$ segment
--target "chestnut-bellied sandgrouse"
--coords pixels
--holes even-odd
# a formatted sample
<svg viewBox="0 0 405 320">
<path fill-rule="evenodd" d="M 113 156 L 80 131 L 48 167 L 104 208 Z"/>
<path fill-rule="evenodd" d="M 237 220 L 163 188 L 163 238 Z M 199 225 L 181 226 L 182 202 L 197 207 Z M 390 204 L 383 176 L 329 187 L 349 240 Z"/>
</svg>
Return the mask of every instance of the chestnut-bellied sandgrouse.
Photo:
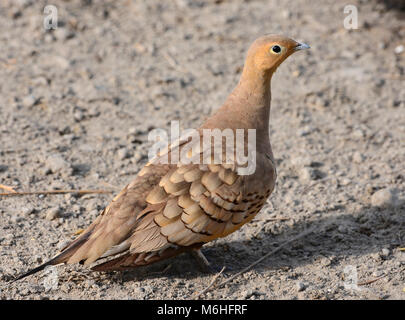
<svg viewBox="0 0 405 320">
<path fill-rule="evenodd" d="M 269 120 L 271 95 L 270 84 L 272 76 L 280 64 L 292 54 L 309 46 L 279 35 L 267 35 L 256 39 L 248 51 L 240 81 L 222 106 L 195 131 L 197 135 L 180 138 L 148 162 L 132 182 L 121 191 L 86 230 L 51 260 L 19 277 L 19 279 L 43 269 L 47 266 L 63 263 L 82 263 L 86 265 L 104 259 L 92 269 L 98 271 L 127 269 L 145 265 L 191 250 L 203 259 L 200 249 L 205 243 L 232 233 L 254 218 L 264 205 L 275 186 L 276 172 L 269 136 Z M 213 132 L 222 134 L 216 142 Z M 212 134 L 207 140 L 208 133 Z"/>
</svg>

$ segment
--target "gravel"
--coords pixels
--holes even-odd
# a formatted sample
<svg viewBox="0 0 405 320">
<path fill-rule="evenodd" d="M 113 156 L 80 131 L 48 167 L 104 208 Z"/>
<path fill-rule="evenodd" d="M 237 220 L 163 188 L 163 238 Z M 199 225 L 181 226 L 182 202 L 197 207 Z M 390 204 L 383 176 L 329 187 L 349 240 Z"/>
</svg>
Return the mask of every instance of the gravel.
<svg viewBox="0 0 405 320">
<path fill-rule="evenodd" d="M 280 66 L 272 80 L 272 103 L 270 133 L 277 168 L 278 180 L 274 191 L 262 212 L 239 231 L 205 246 L 203 251 L 217 269 L 226 266 L 228 275 L 232 275 L 312 226 L 315 231 L 286 247 L 227 285 L 206 295 L 206 299 L 405 299 L 404 251 L 397 249 L 405 247 L 405 144 L 405 92 L 403 87 L 405 56 L 401 48 L 405 34 L 401 12 L 389 9 L 378 1 L 352 1 L 359 9 L 359 29 L 348 31 L 343 28 L 345 0 L 227 1 L 108 1 L 56 0 L 51 3 L 58 8 L 60 27 L 52 32 L 43 30 L 43 1 L 31 1 L 28 6 L 12 0 L 3 0 L 0 5 L 0 184 L 13 187 L 17 191 L 37 191 L 55 189 L 113 189 L 114 194 L 95 194 L 90 197 L 75 194 L 8 197 L 0 198 L 0 299 L 188 299 L 205 289 L 213 276 L 201 272 L 192 257 L 185 255 L 145 268 L 126 272 L 96 273 L 81 265 L 56 266 L 59 289 L 45 292 L 43 271 L 15 284 L 7 281 L 17 274 L 38 265 L 38 257 L 45 261 L 56 254 L 61 242 L 74 239 L 76 231 L 87 227 L 122 188 L 130 182 L 145 163 L 151 144 L 147 136 L 154 127 L 169 130 L 171 120 L 180 120 L 180 128 L 195 128 L 224 101 L 239 79 L 248 45 L 263 33 L 282 33 L 310 44 L 312 49 L 293 56 Z M 356 269 L 358 281 L 372 280 L 375 270 L 387 276 L 358 290 L 345 290 L 344 277 L 348 266 Z"/>
</svg>

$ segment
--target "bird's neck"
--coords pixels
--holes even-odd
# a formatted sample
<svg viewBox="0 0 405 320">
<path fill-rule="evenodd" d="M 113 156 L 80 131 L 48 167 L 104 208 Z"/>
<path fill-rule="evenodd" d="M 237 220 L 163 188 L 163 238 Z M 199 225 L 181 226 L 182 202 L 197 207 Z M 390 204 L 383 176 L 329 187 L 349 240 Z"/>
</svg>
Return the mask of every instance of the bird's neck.
<svg viewBox="0 0 405 320">
<path fill-rule="evenodd" d="M 241 78 L 237 86 L 229 96 L 223 106 L 212 116 L 204 123 L 203 128 L 218 128 L 223 129 L 227 128 L 236 129 L 256 129 L 256 134 L 258 147 L 262 149 L 266 152 L 270 149 L 269 130 L 271 92 L 270 85 L 272 74 L 261 72 L 249 65 L 245 65 Z"/>
<path fill-rule="evenodd" d="M 271 96 L 271 73 L 266 73 L 262 71 L 258 71 L 254 68 L 246 65 L 239 82 L 237 86 L 229 97 L 231 99 L 236 99 L 241 102 L 235 105 L 236 107 L 236 111 L 246 115 L 246 122 L 250 129 L 251 128 L 268 133 L 270 116 Z"/>
</svg>

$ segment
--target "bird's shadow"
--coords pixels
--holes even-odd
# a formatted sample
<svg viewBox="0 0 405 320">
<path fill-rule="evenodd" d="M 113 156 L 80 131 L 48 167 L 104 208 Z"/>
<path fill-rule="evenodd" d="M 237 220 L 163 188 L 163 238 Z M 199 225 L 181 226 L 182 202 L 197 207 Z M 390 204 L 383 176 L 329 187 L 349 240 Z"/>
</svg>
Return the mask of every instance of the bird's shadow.
<svg viewBox="0 0 405 320">
<path fill-rule="evenodd" d="M 311 264 L 318 259 L 327 257 L 331 265 L 349 256 L 357 257 L 380 252 L 384 247 L 393 249 L 405 244 L 405 225 L 404 204 L 402 207 L 392 208 L 364 207 L 358 212 L 338 214 L 329 213 L 324 216 L 308 221 L 298 221 L 290 226 L 282 221 L 278 222 L 281 226 L 281 232 L 274 234 L 262 230 L 259 237 L 249 239 L 245 238 L 231 241 L 221 241 L 201 250 L 217 270 L 226 265 L 226 274 L 231 275 L 248 266 L 287 241 L 298 236 L 306 230 L 313 229 L 310 233 L 298 239 L 255 266 L 251 269 L 260 272 L 285 268 L 292 269 L 299 266 Z M 192 279 L 207 275 L 201 269 L 192 255 L 186 253 L 181 255 L 152 265 L 118 273 L 111 274 L 113 278 L 124 282 L 158 278 L 187 279 Z M 245 228 L 249 228 L 248 224 Z"/>
</svg>

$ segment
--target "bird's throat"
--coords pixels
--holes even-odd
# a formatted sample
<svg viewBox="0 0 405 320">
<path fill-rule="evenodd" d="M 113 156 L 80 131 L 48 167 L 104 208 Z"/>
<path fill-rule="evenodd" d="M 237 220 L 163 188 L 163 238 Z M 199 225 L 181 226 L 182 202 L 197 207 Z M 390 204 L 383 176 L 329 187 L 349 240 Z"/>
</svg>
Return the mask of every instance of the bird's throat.
<svg viewBox="0 0 405 320">
<path fill-rule="evenodd" d="M 264 72 L 258 71 L 254 68 L 245 68 L 237 86 L 229 97 L 228 99 L 230 103 L 225 103 L 231 105 L 235 112 L 244 115 L 241 118 L 245 124 L 243 127 L 258 130 L 257 134 L 267 136 L 269 128 L 271 97 L 271 80 L 272 74 L 268 72 Z"/>
<path fill-rule="evenodd" d="M 244 72 L 237 86 L 228 97 L 225 103 L 209 118 L 205 122 L 201 128 L 208 128 L 212 129 L 217 128 L 222 130 L 230 128 L 234 130 L 239 129 L 252 129 L 256 130 L 256 147 L 262 152 L 271 153 L 269 134 L 270 107 L 271 95 L 270 83 L 271 75 L 267 74 L 248 74 Z"/>
</svg>

